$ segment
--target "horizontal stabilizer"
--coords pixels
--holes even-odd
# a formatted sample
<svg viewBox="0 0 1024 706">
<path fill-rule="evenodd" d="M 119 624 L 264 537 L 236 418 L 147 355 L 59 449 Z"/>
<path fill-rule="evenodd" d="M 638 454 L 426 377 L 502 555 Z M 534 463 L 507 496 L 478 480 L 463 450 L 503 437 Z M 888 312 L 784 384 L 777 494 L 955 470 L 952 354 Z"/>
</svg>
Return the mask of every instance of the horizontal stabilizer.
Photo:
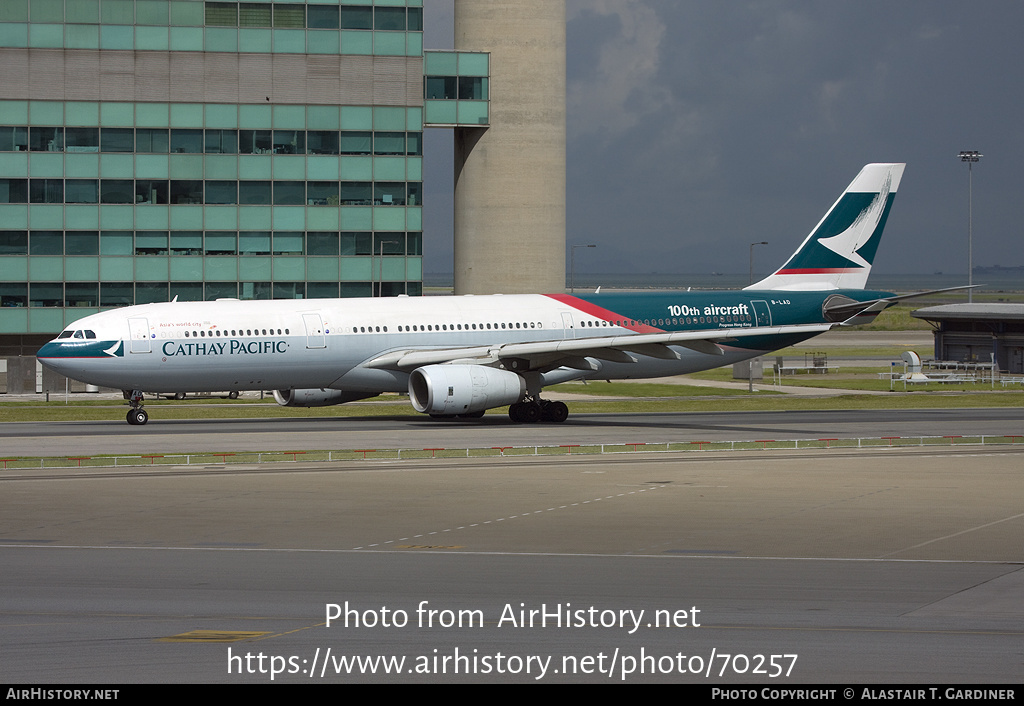
<svg viewBox="0 0 1024 706">
<path fill-rule="evenodd" d="M 979 285 L 967 285 L 926 291 L 865 301 L 857 301 L 838 294 L 831 297 L 826 301 L 823 307 L 823 313 L 828 320 L 839 323 L 844 326 L 854 325 L 864 321 L 855 321 L 866 316 L 874 316 L 890 306 L 904 300 L 942 293 L 971 289 Z"/>
</svg>

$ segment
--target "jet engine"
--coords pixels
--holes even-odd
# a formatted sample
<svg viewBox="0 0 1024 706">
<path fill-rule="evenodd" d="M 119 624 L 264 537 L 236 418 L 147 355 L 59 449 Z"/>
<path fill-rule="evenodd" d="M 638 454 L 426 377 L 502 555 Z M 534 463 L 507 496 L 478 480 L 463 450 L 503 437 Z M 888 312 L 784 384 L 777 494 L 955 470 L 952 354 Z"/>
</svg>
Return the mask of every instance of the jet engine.
<svg viewBox="0 0 1024 706">
<path fill-rule="evenodd" d="M 516 373 L 484 366 L 470 365 L 431 365 L 418 368 L 412 372 L 409 379 L 409 395 L 414 408 L 419 412 L 435 415 L 464 415 L 518 402 L 526 395 L 526 381 Z"/>
<path fill-rule="evenodd" d="M 320 407 L 340 404 L 376 396 L 378 393 L 354 392 L 320 388 L 314 389 L 302 389 L 274 390 L 273 394 L 276 401 L 279 405 L 287 407 Z"/>
</svg>

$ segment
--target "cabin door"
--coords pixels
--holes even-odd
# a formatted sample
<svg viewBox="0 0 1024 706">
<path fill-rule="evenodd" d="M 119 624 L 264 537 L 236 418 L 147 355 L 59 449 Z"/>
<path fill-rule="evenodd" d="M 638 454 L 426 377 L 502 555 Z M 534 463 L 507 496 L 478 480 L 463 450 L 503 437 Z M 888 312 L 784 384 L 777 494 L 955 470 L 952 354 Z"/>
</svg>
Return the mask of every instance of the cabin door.
<svg viewBox="0 0 1024 706">
<path fill-rule="evenodd" d="M 772 319 L 770 309 L 768 303 L 763 300 L 755 300 L 750 302 L 753 308 L 756 321 L 756 326 L 760 327 L 771 326 L 772 324 Z"/>
<path fill-rule="evenodd" d="M 130 353 L 151 353 L 151 348 L 150 333 L 147 319 L 140 317 L 128 318 L 128 322 L 130 333 Z"/>
<path fill-rule="evenodd" d="M 326 348 L 326 342 L 323 324 L 321 317 L 318 313 L 307 313 L 302 315 L 307 335 L 307 349 L 319 349 Z"/>
<path fill-rule="evenodd" d="M 575 338 L 574 320 L 571 312 L 562 312 L 561 314 L 563 330 L 563 339 L 571 339 Z"/>
</svg>

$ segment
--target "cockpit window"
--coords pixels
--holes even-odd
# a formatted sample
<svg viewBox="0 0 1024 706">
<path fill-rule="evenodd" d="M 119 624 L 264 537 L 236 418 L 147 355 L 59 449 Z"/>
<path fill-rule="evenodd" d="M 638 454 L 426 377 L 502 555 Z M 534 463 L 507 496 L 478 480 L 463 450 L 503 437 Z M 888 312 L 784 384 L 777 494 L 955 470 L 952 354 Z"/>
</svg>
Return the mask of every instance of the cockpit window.
<svg viewBox="0 0 1024 706">
<path fill-rule="evenodd" d="M 56 340 L 69 339 L 69 338 L 80 339 L 86 339 L 95 340 L 97 337 L 94 331 L 90 330 L 65 330 L 58 335 Z"/>
</svg>

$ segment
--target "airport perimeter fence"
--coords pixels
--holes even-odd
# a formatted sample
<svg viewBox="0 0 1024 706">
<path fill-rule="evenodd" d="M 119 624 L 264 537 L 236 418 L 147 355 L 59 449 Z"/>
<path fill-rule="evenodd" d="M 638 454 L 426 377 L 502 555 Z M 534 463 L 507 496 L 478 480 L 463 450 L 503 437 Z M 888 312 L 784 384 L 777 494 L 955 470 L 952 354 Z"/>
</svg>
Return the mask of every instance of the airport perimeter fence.
<svg viewBox="0 0 1024 706">
<path fill-rule="evenodd" d="M 314 462 L 385 461 L 503 457 L 556 456 L 683 452 L 833 449 L 867 449 L 912 447 L 999 446 L 1024 445 L 1024 435 L 946 435 L 942 436 L 899 436 L 778 440 L 641 442 L 597 444 L 569 444 L 525 446 L 503 446 L 468 448 L 368 449 L 166 454 L 0 458 L 4 470 L 159 466 L 192 469 L 225 467 L 229 465 Z"/>
</svg>

